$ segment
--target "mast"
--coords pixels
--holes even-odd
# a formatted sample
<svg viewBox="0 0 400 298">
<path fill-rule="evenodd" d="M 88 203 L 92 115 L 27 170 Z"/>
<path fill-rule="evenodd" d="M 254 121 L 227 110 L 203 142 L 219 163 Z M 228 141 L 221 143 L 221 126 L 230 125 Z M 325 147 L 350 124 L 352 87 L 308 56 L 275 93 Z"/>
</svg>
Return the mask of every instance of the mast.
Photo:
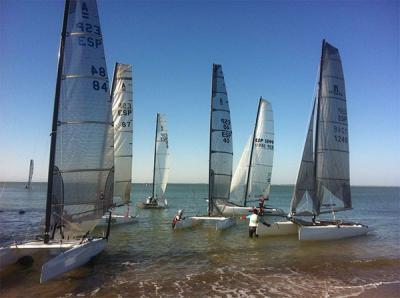
<svg viewBox="0 0 400 298">
<path fill-rule="evenodd" d="M 154 156 L 153 173 L 153 188 L 152 197 L 154 200 L 155 192 L 155 178 L 156 162 L 157 144 L 158 126 L 159 117 L 159 113 L 157 113 L 156 126 L 155 135 L 155 139 Z"/>
<path fill-rule="evenodd" d="M 62 30 L 61 37 L 58 66 L 54 105 L 52 125 L 51 138 L 50 151 L 49 166 L 48 175 L 47 196 L 46 207 L 45 228 L 44 243 L 48 243 L 50 239 L 49 238 L 50 225 L 51 217 L 51 209 L 53 181 L 53 174 L 55 159 L 56 142 L 57 126 L 60 96 L 61 82 L 63 69 L 64 59 L 64 52 L 66 33 L 67 29 L 68 15 L 69 10 L 70 0 L 66 0 L 65 5 Z"/>
<path fill-rule="evenodd" d="M 315 134 L 314 155 L 314 174 L 315 178 L 314 181 L 315 185 L 314 190 L 315 188 L 315 194 L 313 195 L 317 196 L 318 192 L 317 187 L 317 157 L 319 129 L 320 106 L 321 91 L 322 83 L 323 61 L 324 52 L 325 44 L 325 39 L 323 39 L 322 44 L 321 54 L 320 65 L 319 79 L 318 86 L 318 90 L 316 116 L 316 125 Z M 314 214 L 314 209 L 313 212 Z"/>
<path fill-rule="evenodd" d="M 258 122 L 261 104 L 262 102 L 262 97 L 260 97 L 257 114 L 256 118 L 256 122 L 254 128 L 252 144 L 250 153 L 249 164 L 248 172 L 245 191 L 245 195 L 244 206 L 246 206 L 247 200 L 248 191 L 249 185 L 250 176 L 253 154 L 255 141 L 257 128 L 258 126 Z"/>
<path fill-rule="evenodd" d="M 211 199 L 212 193 L 213 182 L 212 180 L 214 177 L 213 173 L 211 169 L 211 156 L 212 136 L 212 131 L 213 101 L 213 96 L 215 91 L 216 85 L 215 87 L 216 81 L 214 77 L 214 70 L 217 64 L 213 64 L 212 69 L 212 88 L 210 104 L 210 116 L 209 137 L 209 174 L 208 195 L 208 216 L 212 215 L 211 214 L 212 208 L 212 197 Z"/>
</svg>

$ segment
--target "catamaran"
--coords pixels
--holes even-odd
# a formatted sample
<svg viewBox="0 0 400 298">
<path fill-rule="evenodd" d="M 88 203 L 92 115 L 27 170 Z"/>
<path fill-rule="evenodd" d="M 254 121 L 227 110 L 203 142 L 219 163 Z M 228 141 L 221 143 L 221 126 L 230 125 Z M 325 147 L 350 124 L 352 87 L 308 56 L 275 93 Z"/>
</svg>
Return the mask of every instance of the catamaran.
<svg viewBox="0 0 400 298">
<path fill-rule="evenodd" d="M 320 66 L 318 91 L 310 121 L 309 130 L 297 181 L 291 203 L 291 214 L 294 220 L 299 226 L 299 240 L 327 240 L 344 238 L 366 234 L 368 230 L 367 226 L 358 223 L 336 220 L 335 213 L 352 209 L 349 167 L 349 143 L 347 110 L 344 79 L 339 50 L 323 40 Z M 333 217 L 332 221 L 315 220 L 316 215 L 331 213 Z M 313 222 L 305 221 L 298 217 L 313 215 Z"/>
<path fill-rule="evenodd" d="M 259 225 L 259 234 L 270 231 L 276 232 L 279 225 L 286 227 L 291 233 L 296 231 L 294 224 L 298 226 L 298 234 L 299 240 L 332 240 L 362 235 L 367 233 L 368 227 L 359 223 L 336 220 L 336 212 L 352 209 L 349 168 L 349 149 L 348 122 L 345 89 L 344 79 L 339 50 L 323 40 L 319 72 L 318 90 L 315 97 L 296 185 L 292 196 L 290 217 L 293 224 L 288 222 L 277 223 L 269 229 L 264 226 Z M 316 216 L 328 213 L 332 214 L 334 220 L 317 220 Z M 312 221 L 303 220 L 307 216 L 312 216 Z"/>
<path fill-rule="evenodd" d="M 210 136 L 209 159 L 209 178 L 208 201 L 208 216 L 201 216 L 187 217 L 177 222 L 174 228 L 179 229 L 189 227 L 207 221 L 216 223 L 216 230 L 222 230 L 233 226 L 236 222 L 234 218 L 222 216 L 220 206 L 225 204 L 229 199 L 232 174 L 232 161 L 233 157 L 232 136 L 229 103 L 227 94 L 221 65 L 213 64 L 212 83 L 211 109 L 210 116 Z"/>
<path fill-rule="evenodd" d="M 168 180 L 169 170 L 169 146 L 168 139 L 167 120 L 164 114 L 157 113 L 156 126 L 155 142 L 153 170 L 152 196 L 147 198 L 146 202 L 138 202 L 137 205 L 138 208 L 147 209 L 163 209 L 167 207 L 168 203 L 165 194 L 166 189 Z"/>
<path fill-rule="evenodd" d="M 113 81 L 111 91 L 113 120 L 114 128 L 114 191 L 113 204 L 114 212 L 112 213 L 111 220 L 112 225 L 116 225 L 132 223 L 136 222 L 136 217 L 130 214 L 130 202 L 132 167 L 132 145 L 133 123 L 133 97 L 132 74 L 132 66 L 127 64 L 116 63 L 114 71 Z M 107 225 L 109 216 L 105 214 L 99 226 Z M 126 207 L 124 214 L 117 214 L 117 207 Z"/>
<path fill-rule="evenodd" d="M 110 230 L 108 224 L 107 233 L 102 237 L 96 237 L 91 233 L 112 202 L 114 178 L 113 161 L 113 132 L 111 114 L 111 104 L 106 64 L 104 53 L 103 42 L 96 2 L 95 0 L 66 0 L 65 5 L 59 56 L 52 126 L 44 236 L 37 237 L 35 240 L 0 248 L 1 267 L 15 262 L 25 256 L 32 256 L 41 251 L 50 251 L 59 255 L 43 264 L 40 281 L 45 282 L 86 263 L 105 248 Z"/>
<path fill-rule="evenodd" d="M 34 167 L 34 161 L 32 158 L 30 161 L 29 172 L 28 181 L 26 185 L 25 186 L 26 189 L 30 189 L 31 188 L 31 184 L 33 175 Z"/>
<path fill-rule="evenodd" d="M 264 200 L 268 199 L 270 190 L 273 161 L 274 145 L 274 132 L 273 113 L 271 104 L 266 100 L 260 97 L 254 131 L 247 142 L 233 177 L 231 186 L 229 202 L 223 205 L 218 206 L 224 216 L 235 216 L 246 215 L 255 208 L 249 204 L 254 204 L 259 201 L 263 204 Z M 281 209 L 263 206 L 264 215 L 282 216 L 286 213 Z"/>
</svg>

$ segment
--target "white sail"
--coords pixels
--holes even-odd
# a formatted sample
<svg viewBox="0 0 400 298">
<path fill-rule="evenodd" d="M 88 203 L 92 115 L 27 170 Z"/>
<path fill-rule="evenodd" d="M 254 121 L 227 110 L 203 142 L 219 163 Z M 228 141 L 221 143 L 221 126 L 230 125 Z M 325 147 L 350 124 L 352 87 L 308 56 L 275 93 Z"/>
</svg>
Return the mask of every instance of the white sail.
<svg viewBox="0 0 400 298">
<path fill-rule="evenodd" d="M 164 196 L 167 185 L 169 172 L 169 148 L 168 137 L 167 120 L 165 115 L 161 114 L 157 114 L 156 128 L 155 149 L 154 160 L 153 183 L 153 198 L 158 199 L 159 205 L 164 205 Z"/>
<path fill-rule="evenodd" d="M 241 206 L 246 206 L 248 201 L 258 201 L 261 197 L 266 198 L 269 196 L 273 162 L 274 142 L 273 110 L 270 103 L 261 97 L 259 104 L 254 132 L 247 143 L 238 166 L 235 172 L 232 182 L 230 201 Z"/>
<path fill-rule="evenodd" d="M 244 206 L 245 196 L 247 184 L 247 180 L 250 161 L 250 155 L 252 144 L 253 139 L 253 135 L 251 135 L 248 140 L 245 146 L 241 156 L 240 160 L 236 169 L 233 176 L 232 181 L 230 192 L 230 197 L 229 201 L 239 206 Z"/>
<path fill-rule="evenodd" d="M 220 213 L 216 204 L 227 202 L 229 198 L 232 175 L 232 160 L 233 158 L 232 133 L 229 104 L 221 65 L 213 64 L 212 88 L 210 126 L 209 178 L 209 209 L 208 211 L 210 215 L 215 215 Z"/>
<path fill-rule="evenodd" d="M 347 209 L 351 208 L 350 176 L 349 171 L 349 146 L 347 112 L 345 85 L 341 61 L 338 49 L 324 41 L 323 45 L 319 100 L 318 105 L 316 145 L 316 192 L 317 200 L 316 213 L 319 214 L 324 207 L 328 212 L 335 210 Z"/>
<path fill-rule="evenodd" d="M 112 106 L 114 129 L 114 162 L 115 166 L 114 179 L 114 204 L 117 205 L 128 204 L 130 201 L 132 166 L 132 144 L 133 122 L 133 97 L 132 74 L 132 65 L 117 63 L 115 67 L 112 92 Z"/>
<path fill-rule="evenodd" d="M 274 144 L 274 126 L 272 106 L 269 102 L 261 98 L 260 100 L 254 139 L 253 151 L 251 159 L 251 163 L 246 201 L 257 200 L 262 197 L 266 199 L 269 195 L 272 171 L 273 164 Z"/>
<path fill-rule="evenodd" d="M 67 2 L 62 36 L 53 121 L 52 143 L 50 153 L 48 200 L 46 214 L 46 224 L 45 237 L 70 239 L 80 237 L 92 231 L 110 205 L 112 199 L 113 177 L 113 132 L 109 84 L 103 45 L 103 41 L 96 1 L 89 0 L 83 1 L 78 0 Z"/>
<path fill-rule="evenodd" d="M 28 190 L 31 186 L 32 179 L 33 175 L 34 167 L 34 160 L 32 159 L 31 158 L 30 163 L 29 170 L 28 181 L 26 185 L 26 187 Z"/>
</svg>

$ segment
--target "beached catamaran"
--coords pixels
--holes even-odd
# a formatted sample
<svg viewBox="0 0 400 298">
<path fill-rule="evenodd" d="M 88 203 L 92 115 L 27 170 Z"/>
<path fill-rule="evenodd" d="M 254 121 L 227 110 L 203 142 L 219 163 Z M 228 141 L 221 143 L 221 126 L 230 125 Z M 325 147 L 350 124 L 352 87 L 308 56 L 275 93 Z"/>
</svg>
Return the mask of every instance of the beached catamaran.
<svg viewBox="0 0 400 298">
<path fill-rule="evenodd" d="M 132 167 L 132 145 L 133 123 L 133 97 L 132 74 L 132 66 L 127 64 L 116 63 L 115 67 L 111 92 L 113 121 L 114 127 L 114 185 L 113 208 L 121 207 L 125 206 L 124 214 L 117 214 L 115 208 L 110 220 L 113 225 L 122 224 L 126 224 L 136 222 L 135 216 L 130 215 L 130 202 Z M 109 216 L 104 214 L 102 224 L 107 224 Z"/>
<path fill-rule="evenodd" d="M 348 124 L 346 100 L 344 79 L 341 61 L 338 49 L 323 40 L 319 72 L 318 89 L 311 116 L 299 171 L 291 203 L 291 222 L 276 223 L 269 228 L 260 225 L 258 230 L 259 234 L 279 233 L 281 227 L 281 235 L 284 231 L 296 234 L 297 230 L 294 225 L 298 226 L 298 233 L 299 240 L 327 240 L 338 239 L 362 235 L 368 232 L 368 227 L 358 223 L 344 221 L 335 219 L 336 212 L 352 209 L 349 168 L 349 149 Z M 316 220 L 316 216 L 330 212 L 333 216 L 333 220 Z M 314 220 L 310 221 L 303 220 L 307 216 L 312 216 Z"/>
<path fill-rule="evenodd" d="M 273 163 L 274 143 L 274 127 L 272 106 L 269 102 L 261 97 L 259 102 L 254 131 L 247 142 L 232 180 L 229 202 L 219 206 L 223 215 L 228 216 L 233 216 L 248 215 L 258 203 L 262 199 L 267 199 L 269 196 Z M 280 209 L 269 207 L 264 207 L 264 215 L 284 215 L 284 211 Z"/>
<path fill-rule="evenodd" d="M 94 237 L 90 234 L 111 204 L 113 191 L 113 132 L 108 77 L 96 0 L 66 0 L 65 7 L 59 57 L 52 126 L 45 225 L 44 235 L 36 240 L 1 248 L 0 252 L 1 266 L 13 263 L 24 256 L 31 256 L 40 251 L 50 251 L 58 255 L 42 265 L 41 282 L 49 280 L 86 263 L 105 248 L 109 231 L 109 225 L 105 237 Z"/>
<path fill-rule="evenodd" d="M 34 160 L 32 159 L 30 160 L 29 171 L 28 181 L 27 184 L 25 186 L 26 189 L 30 189 L 31 188 L 31 184 L 33 175 L 34 167 Z"/>
<path fill-rule="evenodd" d="M 164 114 L 157 113 L 156 125 L 155 144 L 154 154 L 153 173 L 152 196 L 147 198 L 146 202 L 138 202 L 137 205 L 138 208 L 147 209 L 163 209 L 167 207 L 167 200 L 165 196 L 165 193 L 168 181 L 169 169 L 169 146 L 168 139 L 167 120 Z"/>
<path fill-rule="evenodd" d="M 232 161 L 233 157 L 232 136 L 229 103 L 227 94 L 221 65 L 214 64 L 212 76 L 212 89 L 210 119 L 210 135 L 209 158 L 209 179 L 208 202 L 208 216 L 202 216 L 188 217 L 176 223 L 175 229 L 186 228 L 205 221 L 212 222 L 216 222 L 216 230 L 222 230 L 230 227 L 236 223 L 235 219 L 230 217 L 223 217 L 220 206 L 226 204 L 229 199 L 232 174 Z"/>
</svg>

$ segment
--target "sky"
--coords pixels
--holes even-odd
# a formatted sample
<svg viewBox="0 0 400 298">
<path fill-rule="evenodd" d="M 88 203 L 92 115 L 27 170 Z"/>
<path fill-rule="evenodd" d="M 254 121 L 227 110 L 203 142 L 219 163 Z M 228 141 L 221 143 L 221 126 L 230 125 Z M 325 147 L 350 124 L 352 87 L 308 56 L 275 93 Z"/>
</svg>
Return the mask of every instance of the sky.
<svg viewBox="0 0 400 298">
<path fill-rule="evenodd" d="M 115 62 L 133 64 L 134 103 L 133 182 L 151 182 L 152 178 L 155 122 L 157 111 L 167 114 L 171 157 L 170 183 L 206 183 L 208 179 L 209 116 L 212 63 L 222 64 L 230 104 L 233 136 L 234 170 L 248 137 L 253 131 L 259 97 L 263 96 L 272 103 L 275 123 L 275 151 L 272 184 L 295 184 L 311 111 L 322 42 L 323 38 L 339 49 L 343 63 L 348 107 L 351 185 L 400 186 L 400 81 L 399 76 L 400 1 L 106 1 L 100 0 L 98 4 L 109 77 L 111 78 Z M 58 52 L 64 5 L 63 1 L 40 1 L 0 0 L 0 141 L 0 181 L 25 181 L 28 175 L 29 159 L 35 159 L 34 181 L 47 181 L 51 122 L 54 97 Z"/>
</svg>

